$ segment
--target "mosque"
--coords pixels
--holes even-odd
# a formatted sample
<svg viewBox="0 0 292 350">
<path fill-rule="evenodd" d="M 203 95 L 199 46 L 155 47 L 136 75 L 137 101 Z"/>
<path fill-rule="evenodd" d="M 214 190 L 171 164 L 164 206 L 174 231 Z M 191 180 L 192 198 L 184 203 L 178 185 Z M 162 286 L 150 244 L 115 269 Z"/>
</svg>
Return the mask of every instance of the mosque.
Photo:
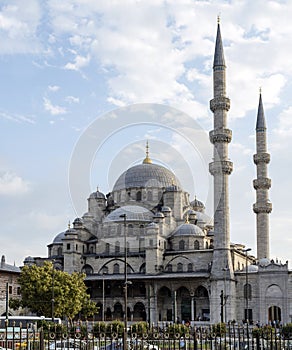
<svg viewBox="0 0 292 350">
<path fill-rule="evenodd" d="M 253 183 L 256 194 L 256 201 L 253 207 L 257 222 L 257 257 L 252 257 L 244 244 L 230 242 L 229 205 L 229 188 L 228 179 L 234 167 L 228 156 L 228 148 L 233 133 L 227 126 L 230 101 L 226 94 L 226 69 L 220 27 L 218 22 L 213 69 L 213 98 L 209 104 L 214 116 L 214 128 L 209 134 L 214 151 L 209 170 L 213 177 L 214 191 L 214 218 L 206 215 L 204 204 L 195 197 L 192 201 L 177 177 L 167 168 L 152 162 L 148 143 L 144 163 L 131 167 L 119 176 L 109 194 L 105 195 L 98 190 L 90 194 L 88 201 L 88 212 L 73 221 L 73 226 L 58 234 L 48 248 L 48 259 L 53 260 L 55 267 L 68 272 L 78 271 L 86 273 L 85 281 L 92 299 L 100 308 L 96 320 L 108 320 L 123 319 L 125 314 L 129 321 L 147 321 L 153 323 L 161 321 L 181 322 L 186 321 L 227 322 L 232 320 L 266 323 L 275 321 L 285 323 L 292 320 L 292 275 L 288 268 L 288 261 L 284 264 L 270 259 L 269 242 L 269 215 L 273 208 L 268 196 L 272 181 L 268 178 L 268 165 L 271 157 L 267 151 L 266 126 L 262 97 L 260 93 L 256 127 L 256 152 L 254 159 L 257 176 Z M 24 264 L 41 263 L 41 258 L 27 257 Z"/>
</svg>

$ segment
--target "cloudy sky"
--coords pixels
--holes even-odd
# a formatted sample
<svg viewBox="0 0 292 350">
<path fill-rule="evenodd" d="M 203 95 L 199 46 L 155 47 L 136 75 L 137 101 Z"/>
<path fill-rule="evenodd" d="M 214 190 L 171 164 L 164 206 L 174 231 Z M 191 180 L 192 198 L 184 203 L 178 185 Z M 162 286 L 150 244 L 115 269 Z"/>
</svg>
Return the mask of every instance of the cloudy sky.
<svg viewBox="0 0 292 350">
<path fill-rule="evenodd" d="M 256 172 L 251 158 L 255 152 L 255 124 L 260 86 L 261 87 L 268 128 L 269 151 L 272 159 L 268 170 L 273 184 L 269 195 L 274 207 L 270 216 L 271 256 L 284 262 L 290 258 L 292 245 L 291 236 L 292 210 L 290 173 L 292 169 L 292 104 L 291 100 L 292 50 L 292 2 L 288 0 L 201 0 L 111 0 L 0 0 L 0 121 L 1 125 L 0 158 L 0 185 L 1 255 L 6 255 L 6 262 L 21 265 L 26 256 L 47 256 L 47 246 L 58 232 L 64 231 L 70 221 L 86 212 L 87 196 L 98 187 L 104 193 L 109 192 L 120 173 L 144 158 L 145 140 L 149 140 L 151 157 L 176 173 L 193 200 L 195 195 L 206 203 L 208 213 L 212 213 L 210 178 L 208 174 L 208 164 L 212 157 L 208 149 L 208 131 L 212 129 L 212 114 L 209 109 L 209 101 L 212 97 L 212 63 L 218 13 L 220 15 L 227 67 L 227 89 L 231 102 L 228 125 L 233 131 L 233 139 L 230 145 L 230 158 L 234 163 L 234 171 L 230 179 L 231 240 L 245 243 L 256 255 L 255 234 L 255 216 L 251 210 L 256 196 L 251 184 Z M 197 129 L 203 131 L 194 135 L 190 130 Z"/>
</svg>

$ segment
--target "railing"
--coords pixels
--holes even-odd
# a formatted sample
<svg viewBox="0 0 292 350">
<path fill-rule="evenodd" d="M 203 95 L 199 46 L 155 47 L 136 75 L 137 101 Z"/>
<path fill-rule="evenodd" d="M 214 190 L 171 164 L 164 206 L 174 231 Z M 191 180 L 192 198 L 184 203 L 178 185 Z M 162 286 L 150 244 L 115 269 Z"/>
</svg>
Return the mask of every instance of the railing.
<svg viewBox="0 0 292 350">
<path fill-rule="evenodd" d="M 88 322 L 78 322 L 71 325 L 56 325 L 26 328 L 12 326 L 6 322 L 0 329 L 0 346 L 5 349 L 22 350 L 122 350 L 126 349 L 133 350 L 192 350 L 251 349 L 262 350 L 266 349 L 279 350 L 292 350 L 292 334 L 285 332 L 283 327 L 273 327 L 269 326 L 259 327 L 254 327 L 247 325 L 227 324 L 221 324 L 205 326 L 192 326 L 164 323 L 163 327 L 154 325 L 150 326 L 143 322 L 131 325 L 128 330 L 127 346 L 123 348 L 123 327 L 121 322 L 106 323 Z"/>
</svg>

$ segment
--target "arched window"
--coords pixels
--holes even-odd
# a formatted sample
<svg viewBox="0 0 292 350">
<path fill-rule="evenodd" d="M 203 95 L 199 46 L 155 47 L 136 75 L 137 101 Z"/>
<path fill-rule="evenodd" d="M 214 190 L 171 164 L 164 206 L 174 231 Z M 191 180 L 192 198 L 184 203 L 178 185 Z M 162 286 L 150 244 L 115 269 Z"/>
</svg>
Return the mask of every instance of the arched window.
<svg viewBox="0 0 292 350">
<path fill-rule="evenodd" d="M 62 247 L 59 247 L 57 251 L 57 255 L 60 256 L 62 255 Z"/>
<path fill-rule="evenodd" d="M 136 199 L 137 201 L 141 201 L 142 197 L 141 191 L 137 191 L 136 195 Z"/>
<path fill-rule="evenodd" d="M 144 225 L 140 225 L 139 227 L 139 231 L 140 235 L 143 235 L 144 233 Z"/>
<path fill-rule="evenodd" d="M 123 225 L 119 224 L 117 226 L 117 234 L 120 235 L 121 235 L 122 231 L 122 226 Z"/>
<path fill-rule="evenodd" d="M 208 242 L 205 243 L 205 248 L 208 249 L 209 247 Z"/>
<path fill-rule="evenodd" d="M 193 264 L 192 263 L 188 263 L 188 272 L 193 272 Z"/>
<path fill-rule="evenodd" d="M 91 266 L 87 264 L 83 266 L 82 271 L 83 272 L 87 275 L 93 274 L 93 270 L 92 266 Z"/>
<path fill-rule="evenodd" d="M 244 287 L 244 299 L 251 299 L 252 297 L 252 288 L 250 284 L 245 284 Z"/>
<path fill-rule="evenodd" d="M 133 234 L 133 226 L 134 225 L 130 224 L 128 226 L 128 234 Z"/>
<path fill-rule="evenodd" d="M 147 201 L 152 201 L 153 200 L 152 191 L 148 191 L 147 194 Z"/>
<path fill-rule="evenodd" d="M 110 253 L 110 244 L 108 243 L 106 243 L 105 249 L 105 253 L 108 254 Z"/>
<path fill-rule="evenodd" d="M 108 274 L 108 267 L 106 266 L 105 265 L 102 269 L 102 274 L 104 275 Z"/>
<path fill-rule="evenodd" d="M 168 272 L 172 272 L 173 271 L 172 264 L 168 264 L 167 266 L 167 270 Z"/>
<path fill-rule="evenodd" d="M 183 264 L 182 263 L 178 263 L 177 266 L 177 272 L 183 272 Z"/>
<path fill-rule="evenodd" d="M 186 241 L 183 240 L 179 241 L 179 250 L 185 250 L 185 242 Z"/>
<path fill-rule="evenodd" d="M 116 263 L 115 265 L 114 263 L 113 270 L 114 275 L 115 274 L 119 274 L 120 272 L 120 268 L 118 263 Z"/>
<path fill-rule="evenodd" d="M 118 240 L 115 244 L 115 253 L 120 253 L 120 243 Z"/>
<path fill-rule="evenodd" d="M 194 242 L 194 248 L 195 250 L 199 250 L 200 248 L 199 242 L 200 241 L 196 240 Z"/>
</svg>

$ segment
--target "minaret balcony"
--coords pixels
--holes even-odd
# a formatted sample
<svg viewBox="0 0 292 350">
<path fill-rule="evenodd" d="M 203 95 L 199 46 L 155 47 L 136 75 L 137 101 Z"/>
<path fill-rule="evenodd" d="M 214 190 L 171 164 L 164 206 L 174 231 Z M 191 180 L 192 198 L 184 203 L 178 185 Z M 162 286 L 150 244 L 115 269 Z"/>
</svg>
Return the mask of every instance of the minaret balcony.
<svg viewBox="0 0 292 350">
<path fill-rule="evenodd" d="M 253 205 L 253 209 L 254 213 L 258 214 L 261 213 L 266 213 L 268 214 L 272 212 L 272 203 L 270 202 L 259 202 L 261 203 L 256 203 Z"/>
<path fill-rule="evenodd" d="M 268 153 L 256 153 L 258 154 L 254 154 L 253 158 L 254 162 L 256 165 L 261 164 L 268 164 L 270 161 L 270 154 Z"/>
<path fill-rule="evenodd" d="M 253 180 L 253 186 L 255 190 L 262 189 L 266 189 L 266 190 L 270 189 L 271 185 L 271 179 L 267 178 L 261 178 Z"/>
<path fill-rule="evenodd" d="M 233 163 L 230 161 L 217 161 L 209 164 L 209 172 L 213 175 L 221 174 L 225 174 L 229 175 L 232 173 L 233 169 Z"/>
<path fill-rule="evenodd" d="M 224 96 L 214 97 L 210 102 L 210 108 L 213 113 L 217 110 L 222 110 L 229 111 L 230 107 L 230 99 Z"/>
<path fill-rule="evenodd" d="M 221 143 L 225 142 L 226 143 L 230 143 L 232 139 L 232 131 L 229 129 L 225 128 L 221 128 L 219 129 L 218 129 L 210 131 L 209 135 L 210 141 L 212 144 L 217 143 Z"/>
</svg>

